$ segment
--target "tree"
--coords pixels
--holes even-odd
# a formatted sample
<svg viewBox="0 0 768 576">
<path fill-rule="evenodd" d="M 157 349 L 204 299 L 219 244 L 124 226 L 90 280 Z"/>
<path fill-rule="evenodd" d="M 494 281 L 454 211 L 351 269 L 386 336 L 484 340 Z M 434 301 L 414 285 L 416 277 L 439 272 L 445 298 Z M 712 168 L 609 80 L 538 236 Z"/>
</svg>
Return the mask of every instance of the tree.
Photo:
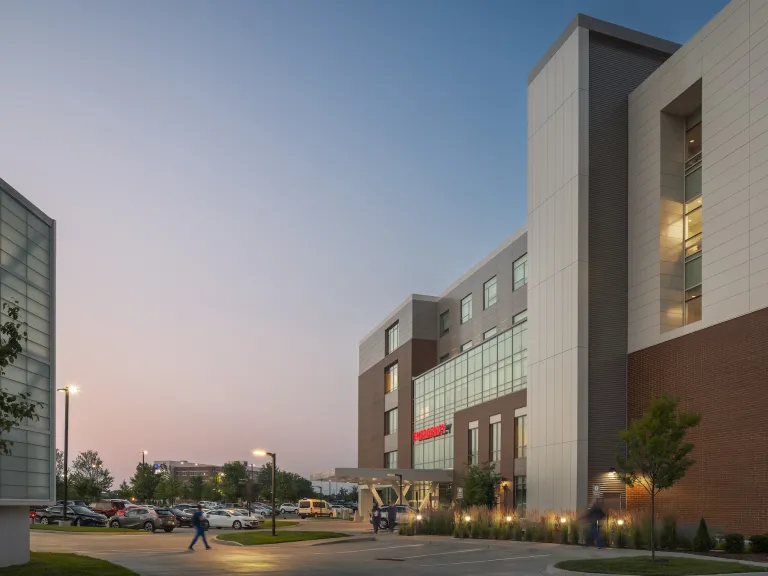
<svg viewBox="0 0 768 576">
<path fill-rule="evenodd" d="M 245 498 L 247 476 L 245 466 L 242 461 L 232 461 L 224 464 L 222 468 L 223 475 L 221 478 L 221 490 L 226 500 L 233 502 L 239 501 Z"/>
<path fill-rule="evenodd" d="M 119 486 L 117 492 L 117 497 L 124 499 L 130 499 L 133 495 L 131 488 L 127 482 L 124 479 Z"/>
<path fill-rule="evenodd" d="M 692 413 L 678 413 L 676 400 L 663 395 L 652 401 L 650 407 L 643 417 L 632 422 L 627 430 L 620 433 L 619 438 L 626 448 L 626 457 L 617 455 L 617 467 L 619 471 L 619 477 L 628 487 L 641 486 L 651 497 L 651 543 L 652 559 L 655 560 L 655 498 L 658 493 L 671 487 L 686 475 L 686 471 L 696 462 L 689 456 L 694 444 L 683 442 L 688 430 L 696 426 L 700 421 L 700 415 Z"/>
<path fill-rule="evenodd" d="M 152 465 L 144 463 L 137 463 L 136 472 L 131 479 L 131 488 L 137 501 L 141 503 L 146 503 L 154 499 L 157 486 L 160 479 L 159 475 L 155 473 Z"/>
<path fill-rule="evenodd" d="M 188 496 L 194 501 L 199 501 L 203 499 L 204 481 L 202 476 L 192 476 L 188 483 L 190 495 Z"/>
<path fill-rule="evenodd" d="M 64 455 L 62 451 L 57 448 L 55 450 L 55 464 L 56 486 L 56 499 L 63 499 L 64 485 Z"/>
<path fill-rule="evenodd" d="M 182 484 L 179 480 L 175 478 L 171 470 L 166 465 L 162 465 L 160 476 L 156 489 L 156 496 L 172 505 L 181 494 L 182 490 Z"/>
<path fill-rule="evenodd" d="M 212 501 L 218 501 L 222 497 L 220 476 L 218 474 L 214 474 L 205 481 L 202 492 L 202 499 Z"/>
<path fill-rule="evenodd" d="M 104 468 L 103 462 L 99 456 L 97 451 L 87 450 L 79 454 L 72 464 L 72 471 L 70 475 L 70 482 L 74 489 L 81 498 L 87 502 L 92 502 L 99 499 L 102 492 L 110 489 L 114 480 L 108 469 Z"/>
<path fill-rule="evenodd" d="M 497 472 L 494 465 L 490 463 L 484 463 L 477 465 L 468 465 L 467 472 L 465 478 L 463 502 L 464 506 L 486 506 L 492 509 L 496 504 L 496 488 L 502 479 L 501 475 Z"/>
<path fill-rule="evenodd" d="M 43 403 L 30 400 L 31 392 L 22 392 L 14 394 L 0 387 L 0 455 L 10 455 L 14 442 L 2 437 L 25 420 L 29 419 L 38 420 L 39 416 L 35 410 L 43 407 Z M 19 306 L 17 300 L 13 304 L 2 302 L 2 313 L 8 316 L 8 320 L 0 324 L 0 375 L 5 374 L 5 369 L 9 364 L 13 364 L 22 350 L 21 342 L 27 340 L 27 331 L 21 332 L 23 324 L 19 319 Z"/>
</svg>

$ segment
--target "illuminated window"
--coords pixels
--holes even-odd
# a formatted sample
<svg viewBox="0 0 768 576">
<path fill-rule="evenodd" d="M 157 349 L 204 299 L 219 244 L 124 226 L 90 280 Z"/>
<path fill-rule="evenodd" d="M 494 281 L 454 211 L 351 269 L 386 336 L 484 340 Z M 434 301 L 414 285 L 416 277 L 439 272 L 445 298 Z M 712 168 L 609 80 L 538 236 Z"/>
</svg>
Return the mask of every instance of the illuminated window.
<svg viewBox="0 0 768 576">
<path fill-rule="evenodd" d="M 513 278 L 514 284 L 513 289 L 516 290 L 520 288 L 527 283 L 528 277 L 528 262 L 527 253 L 513 263 Z"/>
<path fill-rule="evenodd" d="M 515 418 L 515 427 L 516 447 L 515 458 L 526 458 L 527 448 L 527 419 L 525 415 Z"/>
<path fill-rule="evenodd" d="M 702 272 L 701 268 L 702 236 L 703 223 L 702 194 L 702 129 L 699 111 L 693 117 L 692 125 L 686 130 L 685 169 L 684 247 L 685 265 L 685 299 L 684 322 L 688 324 L 701 320 L 702 316 Z"/>
<path fill-rule="evenodd" d="M 495 304 L 497 300 L 497 278 L 493 277 L 484 284 L 484 309 L 487 309 Z"/>
<path fill-rule="evenodd" d="M 515 501 L 514 505 L 516 509 L 525 509 L 527 500 L 527 477 L 523 475 L 514 477 L 514 483 Z"/>
<path fill-rule="evenodd" d="M 398 412 L 398 408 L 393 409 L 385 412 L 385 435 L 393 434 L 397 432 Z"/>
<path fill-rule="evenodd" d="M 399 323 L 396 323 L 386 330 L 385 339 L 386 349 L 385 354 L 389 354 L 395 350 L 399 345 Z"/>
<path fill-rule="evenodd" d="M 501 455 L 501 422 L 495 422 L 490 425 L 490 462 L 499 464 Z"/>
<path fill-rule="evenodd" d="M 468 431 L 468 463 L 472 465 L 478 465 L 478 428 L 473 428 Z"/>
<path fill-rule="evenodd" d="M 398 389 L 398 364 L 396 363 L 385 369 L 385 394 L 394 391 Z"/>
<path fill-rule="evenodd" d="M 461 323 L 463 324 L 471 320 L 472 316 L 472 294 L 469 294 L 461 300 Z"/>
</svg>

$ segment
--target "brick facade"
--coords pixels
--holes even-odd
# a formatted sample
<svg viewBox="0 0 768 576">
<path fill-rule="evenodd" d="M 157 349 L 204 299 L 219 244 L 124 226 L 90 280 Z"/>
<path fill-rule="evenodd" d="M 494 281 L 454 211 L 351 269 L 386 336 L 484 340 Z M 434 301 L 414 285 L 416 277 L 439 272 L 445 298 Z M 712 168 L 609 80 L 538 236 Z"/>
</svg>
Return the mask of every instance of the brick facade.
<svg viewBox="0 0 768 576">
<path fill-rule="evenodd" d="M 679 521 L 697 521 L 702 515 L 713 529 L 750 534 L 768 532 L 768 377 L 768 309 L 743 316 L 631 354 L 628 359 L 628 418 L 633 419 L 641 417 L 651 399 L 663 393 L 679 399 L 680 410 L 698 412 L 702 417 L 701 424 L 688 435 L 695 447 L 693 457 L 697 462 L 677 486 L 656 498 L 663 508 L 675 510 Z M 647 504 L 647 495 L 639 490 L 629 490 L 627 494 L 629 508 Z"/>
</svg>

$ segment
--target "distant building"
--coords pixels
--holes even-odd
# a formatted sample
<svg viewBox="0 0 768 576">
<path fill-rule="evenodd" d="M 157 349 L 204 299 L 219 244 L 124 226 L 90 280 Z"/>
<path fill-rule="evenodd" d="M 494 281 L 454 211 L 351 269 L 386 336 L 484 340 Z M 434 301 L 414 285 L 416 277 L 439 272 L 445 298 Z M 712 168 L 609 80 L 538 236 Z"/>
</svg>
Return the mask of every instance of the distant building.
<svg viewBox="0 0 768 576">
<path fill-rule="evenodd" d="M 152 464 L 157 474 L 161 472 L 163 464 L 172 471 L 175 478 L 184 482 L 188 482 L 191 478 L 199 476 L 206 479 L 222 472 L 223 467 L 218 465 L 198 463 L 182 460 L 180 461 L 156 461 Z"/>
</svg>

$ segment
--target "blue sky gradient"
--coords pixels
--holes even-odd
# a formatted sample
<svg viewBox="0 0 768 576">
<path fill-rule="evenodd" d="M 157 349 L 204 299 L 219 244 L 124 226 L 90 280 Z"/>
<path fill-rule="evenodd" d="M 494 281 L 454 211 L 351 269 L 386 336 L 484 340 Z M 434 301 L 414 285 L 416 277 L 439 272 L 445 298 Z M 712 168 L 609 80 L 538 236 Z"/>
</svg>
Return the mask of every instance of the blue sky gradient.
<svg viewBox="0 0 768 576">
<path fill-rule="evenodd" d="M 98 449 L 119 481 L 130 475 L 143 448 L 154 458 L 217 462 L 248 458 L 253 447 L 278 451 L 282 465 L 301 473 L 356 464 L 357 342 L 410 292 L 437 294 L 522 225 L 526 214 L 526 75 L 578 11 L 682 43 L 727 3 L 723 0 L 420 1 L 174 1 L 154 2 L 5 0 L 0 5 L 0 176 L 58 221 L 58 380 L 79 383 L 84 393 L 72 403 L 70 450 Z M 58 444 L 63 443 L 60 407 Z"/>
</svg>

